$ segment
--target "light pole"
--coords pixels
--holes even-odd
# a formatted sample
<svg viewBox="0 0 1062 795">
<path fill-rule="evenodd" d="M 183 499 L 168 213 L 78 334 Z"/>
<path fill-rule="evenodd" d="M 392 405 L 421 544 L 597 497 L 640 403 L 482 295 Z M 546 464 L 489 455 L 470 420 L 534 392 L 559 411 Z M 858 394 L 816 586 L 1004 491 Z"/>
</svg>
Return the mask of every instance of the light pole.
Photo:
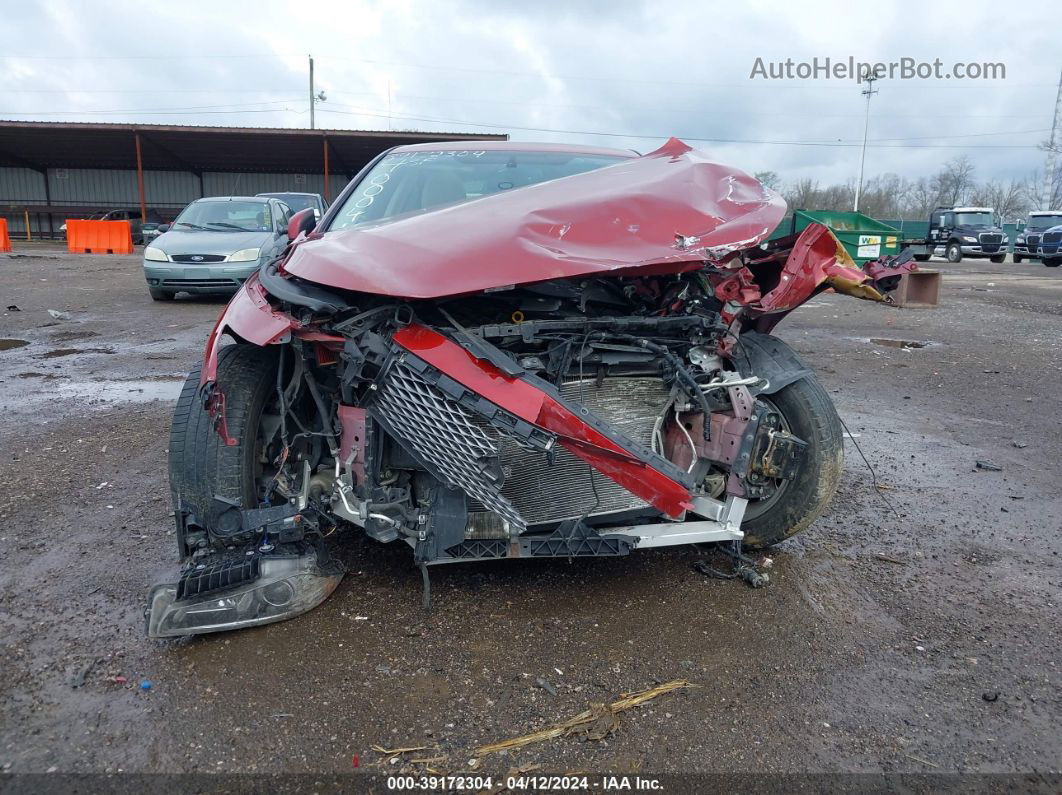
<svg viewBox="0 0 1062 795">
<path fill-rule="evenodd" d="M 325 92 L 323 90 L 315 94 L 314 77 L 314 61 L 312 55 L 308 55 L 309 71 L 309 88 L 310 92 L 309 123 L 310 130 L 315 129 L 315 104 L 326 100 Z"/>
<path fill-rule="evenodd" d="M 858 212 L 861 193 L 864 176 L 864 168 L 869 126 L 869 116 L 871 96 L 878 92 L 873 89 L 873 82 L 878 79 L 877 74 L 874 69 L 870 69 L 862 76 L 862 80 L 867 83 L 867 88 L 861 92 L 866 98 L 864 133 L 861 154 L 859 174 L 855 195 L 853 211 Z"/>
</svg>

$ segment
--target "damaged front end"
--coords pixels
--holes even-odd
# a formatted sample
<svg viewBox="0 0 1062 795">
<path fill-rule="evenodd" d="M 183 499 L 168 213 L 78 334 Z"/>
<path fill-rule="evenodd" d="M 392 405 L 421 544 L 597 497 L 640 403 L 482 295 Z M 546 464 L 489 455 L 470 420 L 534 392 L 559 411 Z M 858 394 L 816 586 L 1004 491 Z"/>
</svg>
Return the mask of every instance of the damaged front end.
<svg viewBox="0 0 1062 795">
<path fill-rule="evenodd" d="M 151 591 L 147 631 L 155 638 L 263 624 L 304 612 L 329 596 L 343 572 L 328 556 L 325 540 L 356 528 L 378 542 L 406 542 L 427 583 L 427 567 L 451 562 L 550 557 L 621 556 L 642 548 L 715 542 L 768 546 L 811 524 L 832 495 L 840 469 L 840 430 L 828 398 L 790 347 L 768 333 L 783 316 L 825 288 L 877 301 L 907 263 L 883 260 L 871 275 L 856 269 L 828 228 L 813 225 L 792 238 L 762 243 L 784 213 L 784 203 L 749 177 L 707 161 L 680 142 L 609 168 L 360 229 L 300 234 L 282 261 L 268 265 L 237 294 L 211 334 L 202 368 L 187 384 L 190 418 L 209 424 L 216 439 L 183 438 L 183 459 L 170 467 L 184 571 L 178 581 Z M 220 472 L 240 472 L 240 483 L 203 471 L 194 451 L 208 449 Z M 806 418 L 804 405 L 819 406 L 823 416 Z M 488 209 L 493 225 L 476 224 Z"/>
</svg>

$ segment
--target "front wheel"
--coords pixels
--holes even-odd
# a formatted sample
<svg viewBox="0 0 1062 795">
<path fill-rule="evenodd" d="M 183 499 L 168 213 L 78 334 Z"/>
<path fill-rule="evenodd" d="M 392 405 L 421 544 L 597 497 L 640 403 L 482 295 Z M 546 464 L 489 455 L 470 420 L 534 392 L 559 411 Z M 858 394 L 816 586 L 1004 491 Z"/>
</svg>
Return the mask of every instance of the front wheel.
<svg viewBox="0 0 1062 795">
<path fill-rule="evenodd" d="M 999 255 L 997 256 L 990 257 L 990 261 L 995 264 L 999 264 L 1005 261 L 1005 255 Z"/>
<path fill-rule="evenodd" d="M 163 290 L 149 287 L 148 289 L 151 297 L 154 301 L 172 301 L 175 297 L 175 293 L 172 291 Z"/>
<path fill-rule="evenodd" d="M 204 407 L 199 388 L 201 364 L 192 370 L 178 399 L 172 420 L 169 450 L 169 475 L 175 510 L 190 514 L 197 525 L 209 531 L 209 537 L 201 539 L 200 544 L 224 545 L 230 534 L 216 523 L 225 503 L 219 505 L 215 498 L 229 501 L 243 508 L 257 508 L 268 489 L 262 486 L 275 473 L 269 470 L 272 435 L 266 431 L 277 426 L 280 418 L 268 419 L 276 393 L 278 358 L 276 347 L 262 348 L 253 345 L 239 344 L 222 347 L 218 355 L 217 384 L 224 391 L 227 431 L 238 442 L 234 446 L 225 445 L 215 430 L 213 420 Z M 182 556 L 190 554 L 191 549 L 181 549 Z"/>
<path fill-rule="evenodd" d="M 1017 254 L 1013 255 L 1013 261 L 1015 264 L 1019 264 L 1023 261 L 1023 257 L 1020 255 Z"/>
<path fill-rule="evenodd" d="M 1047 267 L 1059 267 L 1062 263 L 1062 259 L 1044 259 L 1043 264 Z"/>
<path fill-rule="evenodd" d="M 962 261 L 962 251 L 961 246 L 957 243 L 952 243 L 947 246 L 946 253 L 946 258 L 949 262 L 958 263 Z"/>
<path fill-rule="evenodd" d="M 743 543 L 746 548 L 761 549 L 773 546 L 805 529 L 821 515 L 836 491 L 843 466 L 843 435 L 840 420 L 829 396 L 821 385 L 811 375 L 796 381 L 774 394 L 758 398 L 781 415 L 783 428 L 808 443 L 801 467 L 793 478 L 773 483 L 773 491 L 762 499 L 752 500 L 748 504 L 742 526 L 745 536 Z"/>
</svg>

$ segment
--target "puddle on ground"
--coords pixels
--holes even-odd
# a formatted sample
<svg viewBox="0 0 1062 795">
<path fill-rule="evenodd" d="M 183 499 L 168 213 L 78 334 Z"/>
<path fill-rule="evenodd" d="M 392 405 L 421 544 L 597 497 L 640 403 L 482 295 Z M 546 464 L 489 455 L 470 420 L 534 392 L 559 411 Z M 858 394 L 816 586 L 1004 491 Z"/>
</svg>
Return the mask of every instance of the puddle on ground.
<svg viewBox="0 0 1062 795">
<path fill-rule="evenodd" d="M 65 342 L 74 340 L 85 339 L 99 336 L 98 332 L 88 331 L 61 331 L 51 334 L 52 340 L 56 342 Z"/>
<path fill-rule="evenodd" d="M 0 351 L 8 350 L 23 347 L 29 344 L 28 340 L 8 338 L 0 338 Z"/>
<path fill-rule="evenodd" d="M 868 341 L 873 344 L 888 347 L 904 349 L 917 349 L 929 347 L 935 344 L 927 341 L 907 340 L 884 338 L 869 338 Z"/>
<path fill-rule="evenodd" d="M 43 358 L 50 359 L 85 353 L 90 354 L 114 354 L 115 350 L 108 348 L 63 348 L 52 350 L 40 355 L 38 358 Z"/>
<path fill-rule="evenodd" d="M 63 398 L 79 398 L 86 399 L 91 403 L 138 403 L 159 400 L 176 400 L 185 380 L 183 376 L 157 377 L 138 380 L 118 381 L 94 381 L 66 382 L 56 386 L 51 394 Z"/>
</svg>

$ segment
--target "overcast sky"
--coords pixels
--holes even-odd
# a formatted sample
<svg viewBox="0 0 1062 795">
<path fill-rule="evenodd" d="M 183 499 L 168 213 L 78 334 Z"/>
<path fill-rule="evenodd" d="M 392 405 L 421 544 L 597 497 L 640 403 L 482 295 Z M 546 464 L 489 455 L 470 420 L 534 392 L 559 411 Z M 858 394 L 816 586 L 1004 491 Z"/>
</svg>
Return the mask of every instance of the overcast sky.
<svg viewBox="0 0 1062 795">
<path fill-rule="evenodd" d="M 776 170 L 786 182 L 810 176 L 825 183 L 856 177 L 865 110 L 860 86 L 847 79 L 750 80 L 754 62 L 819 59 L 881 61 L 941 59 L 947 72 L 955 62 L 1002 62 L 1005 80 L 880 80 L 872 102 L 867 174 L 927 175 L 949 158 L 965 152 L 975 163 L 978 179 L 1020 177 L 1043 167 L 1044 154 L 1034 147 L 1049 136 L 1062 60 L 1056 4 L 1026 0 L 1013 5 L 987 2 L 849 3 L 781 2 L 661 2 L 442 0 L 435 2 L 192 2 L 36 0 L 32 3 L 6 3 L 0 33 L 0 118 L 297 127 L 309 127 L 307 53 L 315 57 L 317 88 L 327 94 L 317 111 L 317 127 L 509 132 L 514 139 L 589 143 L 648 151 L 673 134 L 746 171 Z"/>
</svg>

